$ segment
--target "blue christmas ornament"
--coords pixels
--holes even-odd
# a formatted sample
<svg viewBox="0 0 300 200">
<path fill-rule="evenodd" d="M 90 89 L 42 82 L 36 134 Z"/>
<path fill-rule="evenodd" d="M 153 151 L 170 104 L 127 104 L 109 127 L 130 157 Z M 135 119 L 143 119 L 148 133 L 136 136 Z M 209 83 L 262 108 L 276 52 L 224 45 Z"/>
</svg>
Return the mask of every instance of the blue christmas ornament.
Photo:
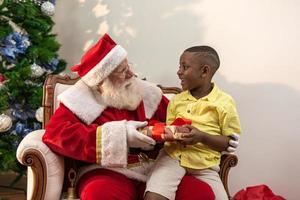
<svg viewBox="0 0 300 200">
<path fill-rule="evenodd" d="M 0 48 L 0 54 L 4 56 L 10 63 L 14 63 L 15 61 L 15 52 L 13 48 L 9 48 L 5 47 L 4 48 Z"/>
<path fill-rule="evenodd" d="M 36 122 L 34 122 L 33 125 L 33 130 L 36 130 L 41 129 L 41 124 Z"/>
<path fill-rule="evenodd" d="M 16 127 L 15 125 L 15 130 L 18 135 L 23 135 L 24 130 L 26 129 L 26 125 L 20 122 L 17 122 Z"/>
<path fill-rule="evenodd" d="M 30 42 L 28 36 L 26 35 L 21 35 L 21 34 L 17 32 L 14 32 L 10 35 L 12 39 L 13 40 L 16 42 L 13 42 L 19 51 L 25 53 L 26 49 L 30 46 Z"/>
<path fill-rule="evenodd" d="M 44 67 L 48 70 L 52 71 L 52 72 L 56 70 L 57 68 L 58 63 L 59 65 L 59 60 L 56 58 L 52 58 Z"/>
<path fill-rule="evenodd" d="M 23 120 L 24 121 L 28 119 L 28 117 L 26 113 L 19 110 L 14 109 L 12 112 L 12 116 L 17 119 Z"/>
<path fill-rule="evenodd" d="M 50 0 L 50 1 L 54 6 L 56 3 L 56 1 L 54 0 Z"/>
<path fill-rule="evenodd" d="M 29 133 L 33 131 L 33 130 L 29 128 L 25 128 L 23 131 L 22 136 L 24 137 L 25 136 Z"/>
<path fill-rule="evenodd" d="M 0 54 L 4 56 L 9 62 L 14 63 L 16 62 L 16 56 L 19 54 L 25 54 L 25 53 L 27 49 L 30 45 L 31 44 L 27 35 L 21 35 L 21 34 L 17 32 L 12 32 L 14 33 L 11 33 L 3 39 L 1 40 L 0 45 Z"/>
<path fill-rule="evenodd" d="M 28 118 L 35 118 L 35 110 L 34 112 L 31 108 L 30 110 L 26 110 L 26 112 L 25 112 Z"/>
</svg>

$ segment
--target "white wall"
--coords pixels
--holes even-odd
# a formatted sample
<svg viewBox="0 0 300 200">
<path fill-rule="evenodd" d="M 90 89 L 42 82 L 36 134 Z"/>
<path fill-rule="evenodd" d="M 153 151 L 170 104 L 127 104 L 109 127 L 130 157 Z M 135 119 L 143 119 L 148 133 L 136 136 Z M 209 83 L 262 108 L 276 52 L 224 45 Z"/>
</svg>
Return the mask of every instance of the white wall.
<svg viewBox="0 0 300 200">
<path fill-rule="evenodd" d="M 138 0 L 134 1 L 126 0 L 121 1 L 111 0 L 58 0 L 56 6 L 56 13 L 54 17 L 56 24 L 54 32 L 58 34 L 58 39 L 62 46 L 60 54 L 71 66 L 79 62 L 81 56 L 90 45 L 96 42 L 103 33 L 108 32 L 116 41 L 127 49 L 129 53 L 129 58 L 136 66 L 135 70 L 150 81 L 169 86 L 180 86 L 176 73 L 178 66 L 178 58 L 184 49 L 191 46 L 204 44 L 214 46 L 219 53 L 221 60 L 221 66 L 215 79 L 219 86 L 232 95 L 236 100 L 241 120 L 243 131 L 240 147 L 238 151 L 239 165 L 230 172 L 230 189 L 232 194 L 248 186 L 266 184 L 276 193 L 290 200 L 300 199 L 300 165 L 298 144 L 300 140 L 300 83 L 299 79 L 300 73 L 300 19 L 300 1 L 294 0 L 254 0 L 250 1 L 242 0 L 229 0 L 225 1 L 209 0 L 174 0 L 154 1 Z"/>
</svg>

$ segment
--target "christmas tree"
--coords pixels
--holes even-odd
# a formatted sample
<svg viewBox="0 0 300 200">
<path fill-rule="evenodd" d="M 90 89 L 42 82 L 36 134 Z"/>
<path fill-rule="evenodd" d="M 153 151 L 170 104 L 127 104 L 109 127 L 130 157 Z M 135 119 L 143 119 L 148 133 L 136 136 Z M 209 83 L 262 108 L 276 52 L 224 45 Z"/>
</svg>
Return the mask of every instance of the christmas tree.
<svg viewBox="0 0 300 200">
<path fill-rule="evenodd" d="M 12 170 L 22 175 L 25 171 L 16 159 L 16 150 L 20 142 L 25 135 L 34 130 L 41 128 L 40 110 L 41 110 L 43 83 L 47 74 L 58 73 L 64 70 L 66 65 L 65 61 L 58 58 L 57 52 L 60 46 L 56 40 L 56 35 L 51 32 L 54 23 L 50 17 L 54 12 L 54 1 L 22 0 L 0 0 L 0 172 Z"/>
</svg>

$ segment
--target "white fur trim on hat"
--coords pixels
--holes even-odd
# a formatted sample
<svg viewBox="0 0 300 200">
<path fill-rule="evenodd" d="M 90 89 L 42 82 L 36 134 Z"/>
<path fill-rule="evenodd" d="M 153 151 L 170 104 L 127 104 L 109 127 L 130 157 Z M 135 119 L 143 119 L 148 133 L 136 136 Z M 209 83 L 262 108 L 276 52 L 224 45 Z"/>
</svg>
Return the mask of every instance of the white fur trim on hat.
<svg viewBox="0 0 300 200">
<path fill-rule="evenodd" d="M 127 137 L 126 124 L 126 120 L 121 120 L 123 121 L 118 121 L 108 122 L 101 126 L 101 164 L 102 166 L 111 167 L 126 167 L 127 165 Z"/>
<path fill-rule="evenodd" d="M 127 53 L 125 49 L 121 46 L 120 45 L 116 45 L 103 59 L 86 74 L 82 77 L 82 79 L 86 84 L 90 86 L 94 86 L 101 82 L 103 80 L 127 57 Z"/>
</svg>

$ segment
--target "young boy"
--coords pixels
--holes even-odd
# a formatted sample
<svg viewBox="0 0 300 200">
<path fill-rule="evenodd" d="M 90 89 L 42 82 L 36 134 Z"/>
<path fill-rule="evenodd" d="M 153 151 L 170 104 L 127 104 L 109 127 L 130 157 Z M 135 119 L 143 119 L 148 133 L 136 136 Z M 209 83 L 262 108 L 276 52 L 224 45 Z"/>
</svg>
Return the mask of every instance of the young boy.
<svg viewBox="0 0 300 200">
<path fill-rule="evenodd" d="M 222 91 L 212 82 L 212 78 L 219 67 L 220 63 L 218 54 L 214 49 L 208 46 L 197 46 L 186 49 L 180 57 L 180 65 L 177 73 L 180 80 L 183 92 L 174 96 L 169 104 L 167 114 L 167 124 L 169 124 L 177 118 L 183 118 L 192 121 L 192 125 L 184 125 L 182 139 L 175 142 L 166 142 L 158 157 L 154 167 L 148 179 L 146 188 L 145 199 L 175 199 L 176 190 L 183 176 L 187 173 L 209 184 L 215 195 L 215 200 L 224 200 L 228 199 L 226 192 L 218 173 L 221 154 L 220 152 L 225 151 L 231 144 L 230 136 L 241 132 L 239 119 L 234 101 L 231 96 Z"/>
</svg>

